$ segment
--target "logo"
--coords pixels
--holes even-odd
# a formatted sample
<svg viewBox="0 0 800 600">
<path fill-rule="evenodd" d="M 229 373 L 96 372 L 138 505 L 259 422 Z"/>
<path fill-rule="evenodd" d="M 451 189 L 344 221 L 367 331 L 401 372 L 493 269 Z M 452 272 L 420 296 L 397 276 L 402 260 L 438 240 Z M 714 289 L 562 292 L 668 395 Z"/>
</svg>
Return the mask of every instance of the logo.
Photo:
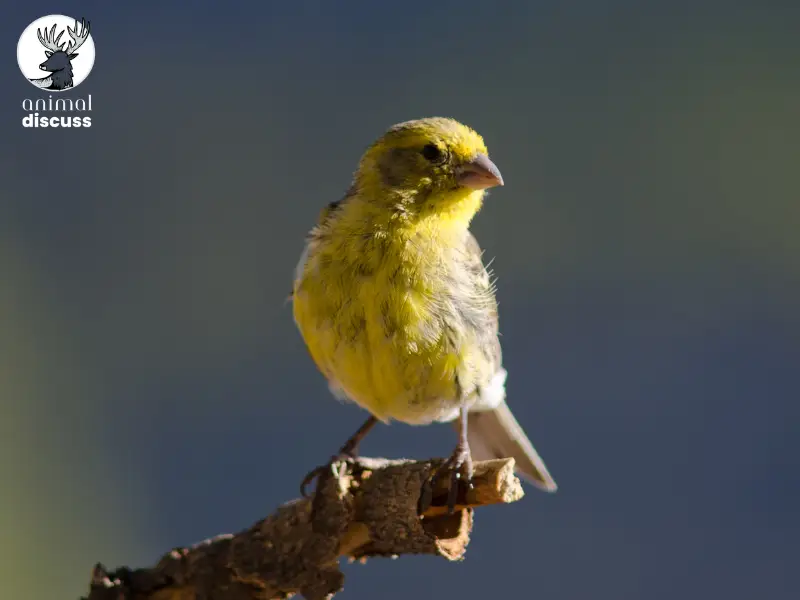
<svg viewBox="0 0 800 600">
<path fill-rule="evenodd" d="M 78 86 L 87 78 L 92 69 L 95 58 L 95 47 L 90 32 L 90 23 L 82 18 L 81 21 L 62 15 L 49 15 L 38 19 L 29 25 L 23 32 L 18 42 L 17 56 L 20 69 L 28 81 L 37 88 L 50 92 L 62 92 Z"/>
<path fill-rule="evenodd" d="M 24 128 L 88 128 L 92 126 L 92 94 L 81 97 L 69 94 L 58 96 L 63 92 L 78 86 L 87 78 L 93 67 L 95 58 L 95 47 L 90 31 L 90 22 L 83 18 L 79 20 L 62 15 L 50 15 L 36 20 L 23 31 L 17 46 L 17 56 L 20 69 L 27 80 L 46 95 L 23 99 L 22 108 L 25 113 L 21 121 Z"/>
</svg>

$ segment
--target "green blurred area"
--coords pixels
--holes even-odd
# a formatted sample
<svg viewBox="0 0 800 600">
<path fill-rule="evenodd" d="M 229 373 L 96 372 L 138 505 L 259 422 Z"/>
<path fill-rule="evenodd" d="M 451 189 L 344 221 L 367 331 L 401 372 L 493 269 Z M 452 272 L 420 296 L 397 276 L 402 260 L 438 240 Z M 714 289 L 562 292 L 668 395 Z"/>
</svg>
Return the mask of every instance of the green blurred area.
<svg viewBox="0 0 800 600">
<path fill-rule="evenodd" d="M 0 546 L 0 577 L 4 598 L 26 599 L 69 597 L 79 578 L 88 581 L 93 556 L 100 549 L 109 556 L 122 558 L 122 552 L 136 554 L 138 533 L 148 511 L 147 481 L 116 472 L 114 454 L 104 450 L 113 445 L 113 430 L 103 418 L 104 404 L 102 373 L 98 373 L 82 351 L 79 336 L 54 300 L 58 297 L 22 252 L 24 244 L 8 243 L 14 236 L 4 230 L 0 245 L 0 270 L 3 274 L 3 292 L 0 296 L 0 405 L 0 438 L 4 449 L 0 453 L 0 528 L 4 533 L 4 542 Z"/>
</svg>

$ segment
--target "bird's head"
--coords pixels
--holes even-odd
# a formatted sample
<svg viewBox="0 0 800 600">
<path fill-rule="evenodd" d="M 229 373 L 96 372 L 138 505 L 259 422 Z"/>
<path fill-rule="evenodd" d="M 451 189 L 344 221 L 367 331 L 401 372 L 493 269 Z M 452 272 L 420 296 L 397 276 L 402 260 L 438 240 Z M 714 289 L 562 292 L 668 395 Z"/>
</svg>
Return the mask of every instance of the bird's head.
<svg viewBox="0 0 800 600">
<path fill-rule="evenodd" d="M 356 186 L 367 194 L 371 201 L 401 208 L 415 215 L 462 213 L 469 220 L 479 208 L 486 189 L 504 184 L 499 170 L 490 159 L 482 137 L 472 129 L 452 119 L 435 117 L 404 122 L 393 126 L 367 150 L 361 160 L 355 179 Z"/>
</svg>

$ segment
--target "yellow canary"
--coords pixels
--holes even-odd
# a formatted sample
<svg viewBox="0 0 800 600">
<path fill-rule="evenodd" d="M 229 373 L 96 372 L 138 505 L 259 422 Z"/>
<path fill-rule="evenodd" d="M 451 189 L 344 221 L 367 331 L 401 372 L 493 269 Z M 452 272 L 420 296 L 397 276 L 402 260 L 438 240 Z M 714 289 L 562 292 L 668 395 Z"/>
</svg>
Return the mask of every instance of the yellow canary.
<svg viewBox="0 0 800 600">
<path fill-rule="evenodd" d="M 458 445 L 447 465 L 451 474 L 468 482 L 472 474 L 472 460 L 514 456 L 519 473 L 546 491 L 554 491 L 557 485 L 505 402 L 506 372 L 502 365 L 494 284 L 483 263 L 481 249 L 468 227 L 482 204 L 486 189 L 504 184 L 500 172 L 490 159 L 482 137 L 467 126 L 449 118 L 427 118 L 394 125 L 365 151 L 346 196 L 324 208 L 318 223 L 311 231 L 296 271 L 292 297 L 294 317 L 312 357 L 337 397 L 351 400 L 373 415 L 341 450 L 353 456 L 359 442 L 377 421 L 395 420 L 415 425 L 454 420 L 460 432 Z"/>
</svg>

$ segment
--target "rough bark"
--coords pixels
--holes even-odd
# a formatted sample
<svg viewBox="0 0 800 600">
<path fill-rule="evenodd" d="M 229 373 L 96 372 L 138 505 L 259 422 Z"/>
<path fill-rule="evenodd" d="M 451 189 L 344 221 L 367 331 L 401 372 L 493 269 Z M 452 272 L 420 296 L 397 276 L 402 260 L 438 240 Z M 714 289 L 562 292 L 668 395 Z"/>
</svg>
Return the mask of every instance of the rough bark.
<svg viewBox="0 0 800 600">
<path fill-rule="evenodd" d="M 476 463 L 472 489 L 460 491 L 455 513 L 449 515 L 446 506 L 446 481 L 434 490 L 431 504 L 420 516 L 418 505 L 424 482 L 442 462 L 361 458 L 333 463 L 329 472 L 320 479 L 313 499 L 298 499 L 285 504 L 243 532 L 215 537 L 191 547 L 171 550 L 154 567 L 134 570 L 123 567 L 109 572 L 99 563 L 93 570 L 89 595 L 81 600 L 266 600 L 287 598 L 300 593 L 308 600 L 329 598 L 343 589 L 344 577 L 339 567 L 340 556 L 363 561 L 370 557 L 410 554 L 432 554 L 453 561 L 463 559 L 473 524 L 473 509 L 484 505 L 513 502 L 523 497 L 523 489 L 514 474 L 514 459 L 502 459 Z"/>
</svg>

